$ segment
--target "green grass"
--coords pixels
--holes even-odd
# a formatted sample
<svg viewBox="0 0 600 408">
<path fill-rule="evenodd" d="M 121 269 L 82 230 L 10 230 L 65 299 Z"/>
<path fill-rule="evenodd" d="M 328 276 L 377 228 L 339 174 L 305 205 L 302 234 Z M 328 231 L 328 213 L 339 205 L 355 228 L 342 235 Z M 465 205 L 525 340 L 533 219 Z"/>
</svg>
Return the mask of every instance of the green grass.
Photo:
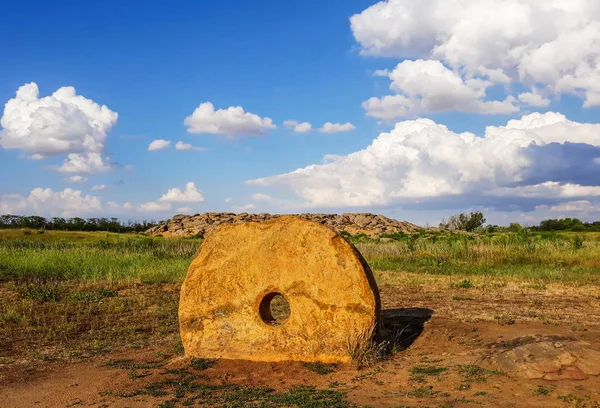
<svg viewBox="0 0 600 408">
<path fill-rule="evenodd" d="M 71 294 L 72 298 L 77 301 L 90 302 L 99 302 L 103 299 L 111 297 L 117 296 L 117 291 L 105 288 L 95 288 L 97 289 L 76 291 Z"/>
<path fill-rule="evenodd" d="M 463 289 L 468 289 L 473 287 L 471 280 L 469 280 L 465 279 L 465 280 L 460 281 L 452 285 L 453 287 Z"/>
<path fill-rule="evenodd" d="M 493 375 L 499 375 L 500 373 L 496 371 L 492 370 L 488 370 L 478 366 L 469 364 L 467 365 L 458 365 L 459 372 L 463 378 L 467 382 L 471 382 L 480 383 L 487 382 L 489 378 Z"/>
<path fill-rule="evenodd" d="M 560 395 L 556 398 L 564 402 L 567 406 L 571 406 L 577 408 L 600 408 L 600 403 L 591 399 L 591 397 L 589 396 L 580 397 L 572 394 L 565 395 Z"/>
<path fill-rule="evenodd" d="M 320 375 L 324 375 L 332 373 L 336 370 L 336 364 L 329 364 L 318 362 L 314 363 L 303 363 L 304 367 L 305 367 L 309 370 L 314 372 Z"/>
<path fill-rule="evenodd" d="M 0 235 L 0 281 L 58 280 L 119 282 L 126 281 L 135 281 L 145 283 L 180 283 L 200 245 L 201 241 L 196 239 L 173 239 L 153 238 L 135 234 L 92 233 L 74 232 L 48 232 L 42 235 L 38 234 L 25 235 L 25 231 L 15 230 L 1 230 Z"/>
<path fill-rule="evenodd" d="M 212 359 L 199 358 L 193 357 L 190 362 L 190 367 L 197 370 L 204 370 L 211 367 L 211 366 L 215 364 L 216 360 Z"/>
<path fill-rule="evenodd" d="M 4 346 L 0 364 L 24 360 L 82 361 L 96 355 L 120 349 L 136 349 L 157 345 L 176 354 L 183 354 L 177 319 L 180 285 L 201 243 L 200 239 L 151 238 L 142 235 L 83 232 L 0 230 L 0 343 Z M 515 234 L 511 233 L 479 235 L 425 233 L 412 236 L 398 234 L 390 241 L 350 237 L 374 270 L 418 274 L 457 275 L 450 290 L 455 301 L 469 301 L 480 286 L 482 277 L 498 275 L 530 280 L 529 288 L 543 291 L 548 283 L 600 284 L 600 233 L 561 234 Z M 151 383 L 136 391 L 121 393 L 118 397 L 129 398 L 139 395 L 161 396 L 164 407 L 199 405 L 230 407 L 258 406 L 348 407 L 344 392 L 300 386 L 280 393 L 267 388 L 245 388 L 229 384 L 218 385 L 200 384 L 201 372 L 213 364 L 212 360 L 194 359 L 183 369 L 165 370 L 163 361 L 135 362 L 131 360 L 113 360 L 106 364 L 111 367 L 128 370 L 131 380 L 146 377 L 146 371 L 160 367 L 172 379 Z M 436 397 L 440 392 L 425 384 L 448 371 L 445 367 L 419 366 L 412 369 L 410 380 L 418 387 L 406 392 L 406 396 L 416 398 Z M 485 382 L 499 373 L 473 365 L 460 365 L 458 369 L 465 391 L 473 384 Z M 350 347 L 351 354 L 366 365 L 372 361 L 378 361 L 385 350 L 381 345 L 370 343 L 363 349 Z M 336 367 L 316 364 L 305 367 L 319 374 L 329 374 Z M 560 395 L 563 402 L 582 406 L 589 401 L 571 395 Z M 507 324 L 512 321 L 510 316 L 494 316 Z M 532 306 L 541 306 L 543 301 L 533 298 Z M 538 395 L 549 395 L 541 388 L 533 392 Z M 367 373 L 357 377 L 357 381 L 373 374 Z"/>
<path fill-rule="evenodd" d="M 538 385 L 538 386 L 533 392 L 534 395 L 548 396 L 550 395 L 552 391 L 550 388 L 540 385 Z"/>
<path fill-rule="evenodd" d="M 261 407 L 280 407 L 325 408 L 346 408 L 350 406 L 345 397 L 345 393 L 338 391 L 326 389 L 320 389 L 310 386 L 296 386 L 286 391 L 278 392 L 268 387 L 257 387 L 251 388 L 230 384 L 204 384 L 196 382 L 194 376 L 186 371 L 182 371 L 172 378 L 150 383 L 135 391 L 116 394 L 113 395 L 122 398 L 130 398 L 141 395 L 149 395 L 155 397 L 169 397 L 160 406 L 168 407 L 189 406 L 206 406 L 228 408 Z"/>
<path fill-rule="evenodd" d="M 344 235 L 355 243 L 373 270 L 443 275 L 472 276 L 508 276 L 533 281 L 537 284 L 552 283 L 600 284 L 600 233 L 534 233 L 525 231 L 520 233 L 466 234 L 430 232 L 412 235 L 394 234 L 385 239 L 372 239 L 363 235 Z M 28 280 L 32 279 L 90 281 L 102 282 L 181 283 L 191 261 L 200 247 L 201 239 L 185 239 L 149 237 L 138 234 L 117 234 L 113 233 L 48 231 L 43 234 L 30 230 L 0 230 L 0 281 Z M 455 288 L 468 289 L 474 285 L 468 278 L 454 284 Z"/>
<path fill-rule="evenodd" d="M 436 376 L 442 373 L 447 371 L 447 367 L 427 366 L 422 366 L 420 367 L 414 367 L 410 370 L 411 374 L 416 375 L 423 375 Z"/>
<path fill-rule="evenodd" d="M 428 398 L 435 397 L 440 392 L 433 389 L 433 386 L 421 386 L 423 387 L 418 387 L 406 393 L 407 396 L 415 398 Z"/>
<path fill-rule="evenodd" d="M 362 237 L 350 237 L 373 270 L 388 271 L 398 271 L 421 274 L 472 276 L 500 276 L 515 277 L 536 282 L 555 283 L 600 284 L 600 235 L 596 233 L 534 233 L 526 231 L 519 233 L 474 234 L 427 232 L 411 235 L 394 235 L 392 239 L 381 240 Z M 459 288 L 469 288 L 470 281 L 467 279 L 455 285 Z"/>
</svg>

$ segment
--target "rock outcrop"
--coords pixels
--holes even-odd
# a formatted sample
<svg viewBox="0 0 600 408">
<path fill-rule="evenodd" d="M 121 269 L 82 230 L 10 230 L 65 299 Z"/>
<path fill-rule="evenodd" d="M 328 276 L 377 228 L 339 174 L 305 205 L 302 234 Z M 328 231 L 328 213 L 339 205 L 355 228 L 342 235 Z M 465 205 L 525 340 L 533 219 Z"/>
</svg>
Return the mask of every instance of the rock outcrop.
<svg viewBox="0 0 600 408">
<path fill-rule="evenodd" d="M 591 348 L 589 343 L 571 338 L 564 338 L 537 336 L 525 336 L 494 345 L 494 353 L 488 359 L 493 367 L 505 373 L 528 379 L 563 380 L 581 380 L 600 375 L 600 352 Z"/>
<path fill-rule="evenodd" d="M 235 224 L 245 222 L 262 222 L 276 218 L 282 215 L 263 213 L 259 214 L 239 213 L 241 214 L 209 212 L 204 214 L 188 215 L 177 215 L 161 224 L 146 231 L 147 235 L 156 235 L 182 237 L 188 237 L 207 234 L 220 224 Z M 370 235 L 388 234 L 398 232 L 409 233 L 416 233 L 423 228 L 405 221 L 399 221 L 380 215 L 368 213 L 347 213 L 343 214 L 295 214 L 297 217 L 326 225 L 338 233 L 346 231 L 352 234 L 363 233 Z"/>
</svg>

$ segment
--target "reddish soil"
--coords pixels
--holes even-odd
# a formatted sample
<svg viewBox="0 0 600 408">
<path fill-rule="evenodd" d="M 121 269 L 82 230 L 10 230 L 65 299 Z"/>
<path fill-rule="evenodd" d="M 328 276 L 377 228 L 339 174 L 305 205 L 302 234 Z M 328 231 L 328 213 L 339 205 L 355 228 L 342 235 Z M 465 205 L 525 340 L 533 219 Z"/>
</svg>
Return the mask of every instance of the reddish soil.
<svg viewBox="0 0 600 408">
<path fill-rule="evenodd" d="M 381 287 L 384 309 L 395 311 L 385 313 L 399 326 L 424 320 L 433 312 L 420 335 L 416 325 L 407 331 L 405 340 L 412 343 L 406 350 L 397 352 L 387 360 L 359 370 L 351 366 L 338 366 L 334 372 L 322 375 L 315 373 L 300 363 L 258 363 L 220 360 L 205 370 L 192 370 L 195 381 L 207 384 L 235 384 L 247 387 L 267 387 L 282 391 L 298 385 L 311 385 L 321 389 L 331 389 L 347 392 L 347 400 L 352 405 L 379 407 L 477 407 L 600 407 L 600 376 L 591 376 L 582 380 L 527 380 L 515 375 L 487 372 L 480 376 L 468 377 L 459 366 L 474 365 L 489 369 L 485 359 L 495 352 L 497 346 L 528 335 L 541 335 L 553 338 L 586 341 L 591 349 L 600 350 L 600 297 L 586 288 L 559 288 L 510 290 L 505 287 L 491 294 L 485 290 L 453 290 L 445 283 L 423 282 L 424 291 L 415 290 L 418 285 L 401 282 Z M 150 383 L 173 377 L 173 370 L 186 367 L 189 361 L 182 357 L 165 357 L 166 350 L 157 347 L 138 350 L 128 350 L 99 357 L 84 363 L 59 363 L 15 364 L 0 376 L 0 405 L 4 407 L 64 407 L 69 406 L 112 407 L 140 407 L 157 406 L 174 396 L 126 395 Z M 129 359 L 143 367 L 135 370 L 105 365 L 116 359 Z M 437 367 L 446 370 L 434 375 L 415 376 L 409 371 L 416 367 Z M 457 295 L 472 299 L 456 301 Z M 159 361 L 162 367 L 153 367 Z"/>
</svg>

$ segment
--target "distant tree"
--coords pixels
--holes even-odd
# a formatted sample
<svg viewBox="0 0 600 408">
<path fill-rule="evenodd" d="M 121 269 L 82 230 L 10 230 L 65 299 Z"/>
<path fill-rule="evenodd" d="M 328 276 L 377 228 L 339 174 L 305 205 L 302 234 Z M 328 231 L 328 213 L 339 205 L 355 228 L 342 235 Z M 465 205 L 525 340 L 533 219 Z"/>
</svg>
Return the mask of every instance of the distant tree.
<svg viewBox="0 0 600 408">
<path fill-rule="evenodd" d="M 575 231 L 583 231 L 589 228 L 590 224 L 589 223 L 585 224 L 580 220 L 576 218 L 565 218 L 563 219 L 548 219 L 541 221 L 537 229 L 541 231 L 562 231 L 566 230 Z"/>
<path fill-rule="evenodd" d="M 64 218 L 60 217 L 54 217 L 51 222 L 52 226 L 52 229 L 59 230 L 66 230 L 67 228 L 67 222 Z"/>
<path fill-rule="evenodd" d="M 466 216 L 465 222 L 464 227 L 465 225 L 465 230 L 471 232 L 483 226 L 483 225 L 486 221 L 482 212 L 471 212 L 469 216 Z"/>
<path fill-rule="evenodd" d="M 451 216 L 446 223 L 443 219 L 440 225 L 440 229 L 455 230 L 459 230 L 471 232 L 479 228 L 484 224 L 486 220 L 482 212 L 478 211 L 479 212 L 472 212 L 469 214 L 462 213 L 455 215 Z"/>
<path fill-rule="evenodd" d="M 485 230 L 487 233 L 491 233 L 498 232 L 500 228 L 498 225 L 491 225 L 491 224 L 486 226 Z"/>
</svg>

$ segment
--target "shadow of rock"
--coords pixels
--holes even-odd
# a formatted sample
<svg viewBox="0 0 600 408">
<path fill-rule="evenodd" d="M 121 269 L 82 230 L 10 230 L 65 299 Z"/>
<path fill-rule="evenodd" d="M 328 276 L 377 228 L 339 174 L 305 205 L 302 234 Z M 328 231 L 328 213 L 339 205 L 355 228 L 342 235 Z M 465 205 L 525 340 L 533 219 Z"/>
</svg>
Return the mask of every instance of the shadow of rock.
<svg viewBox="0 0 600 408">
<path fill-rule="evenodd" d="M 433 310 L 425 308 L 401 308 L 397 309 L 381 310 L 382 332 L 381 330 L 382 339 L 388 342 L 392 350 L 397 351 L 407 350 L 414 342 L 422 333 L 424 329 L 424 324 L 430 319 L 434 312 Z"/>
</svg>

